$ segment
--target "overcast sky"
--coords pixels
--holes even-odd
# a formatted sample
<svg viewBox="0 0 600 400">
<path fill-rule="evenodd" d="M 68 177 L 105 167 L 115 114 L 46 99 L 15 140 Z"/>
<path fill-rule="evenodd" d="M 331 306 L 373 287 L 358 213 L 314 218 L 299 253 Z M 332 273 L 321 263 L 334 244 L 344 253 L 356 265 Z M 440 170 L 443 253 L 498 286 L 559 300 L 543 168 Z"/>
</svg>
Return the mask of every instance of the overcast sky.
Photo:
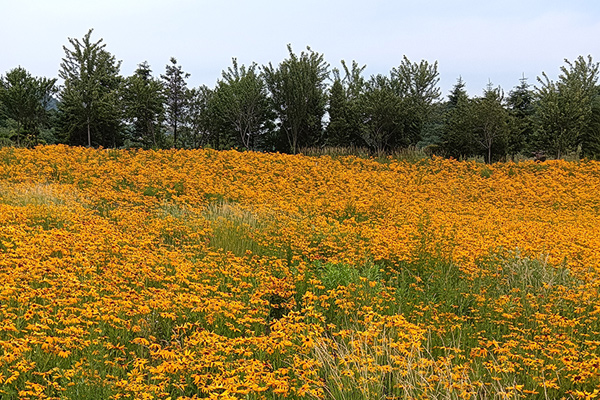
<svg viewBox="0 0 600 400">
<path fill-rule="evenodd" d="M 183 69 L 191 74 L 187 84 L 192 87 L 205 84 L 212 88 L 223 70 L 231 65 L 231 57 L 237 57 L 240 64 L 277 64 L 286 58 L 288 42 L 297 54 L 308 46 L 322 54 L 332 67 L 339 67 L 342 59 L 367 64 L 366 75 L 386 74 L 406 56 L 412 61 L 438 62 L 443 94 L 447 93 L 461 75 L 470 94 L 479 96 L 489 80 L 507 92 L 518 84 L 523 73 L 533 85 L 543 70 L 555 80 L 565 59 L 574 60 L 577 56 L 590 54 L 600 62 L 600 0 L 510 0 L 504 1 L 482 0 L 374 0 L 368 1 L 288 0 L 101 0 L 0 0 L 2 19 L 0 26 L 0 75 L 20 65 L 36 76 L 56 77 L 69 37 L 81 39 L 90 28 L 94 29 L 92 40 L 104 39 L 106 49 L 122 61 L 121 74 L 130 76 L 140 62 L 148 61 L 156 76 L 162 73 L 171 56 L 176 57 Z"/>
</svg>

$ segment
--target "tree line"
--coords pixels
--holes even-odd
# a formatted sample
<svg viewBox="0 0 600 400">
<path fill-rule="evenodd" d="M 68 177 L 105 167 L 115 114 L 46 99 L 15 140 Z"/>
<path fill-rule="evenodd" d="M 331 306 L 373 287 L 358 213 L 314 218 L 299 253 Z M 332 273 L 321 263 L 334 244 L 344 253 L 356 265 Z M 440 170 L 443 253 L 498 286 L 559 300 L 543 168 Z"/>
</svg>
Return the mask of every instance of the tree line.
<svg viewBox="0 0 600 400">
<path fill-rule="evenodd" d="M 543 72 L 534 86 L 525 77 L 508 93 L 489 83 L 480 96 L 469 96 L 460 77 L 446 99 L 442 99 L 437 62 L 411 62 L 406 56 L 388 74 L 364 75 L 365 65 L 341 61 L 341 68 L 331 68 L 324 56 L 308 47 L 297 55 L 288 44 L 288 57 L 276 65 L 239 65 L 235 57 L 212 89 L 204 85 L 194 88 L 187 87 L 188 74 L 172 57 L 163 74 L 155 76 L 148 62 L 142 62 L 130 77 L 120 75 L 121 63 L 108 51 L 102 39 L 93 41 L 91 29 L 82 39 L 69 38 L 58 74 L 64 83 L 59 87 L 56 79 L 34 77 L 22 67 L 14 68 L 0 77 L 0 146 L 31 146 L 39 144 L 65 143 L 70 145 L 137 148 L 191 148 L 240 149 L 296 153 L 308 147 L 367 147 L 373 154 L 380 155 L 407 147 L 422 148 L 431 153 L 455 158 L 482 157 L 488 162 L 510 159 L 518 155 L 560 158 L 569 155 L 592 158 L 600 158 L 600 87 L 598 83 L 599 65 L 589 56 L 566 61 L 556 82 Z"/>
</svg>

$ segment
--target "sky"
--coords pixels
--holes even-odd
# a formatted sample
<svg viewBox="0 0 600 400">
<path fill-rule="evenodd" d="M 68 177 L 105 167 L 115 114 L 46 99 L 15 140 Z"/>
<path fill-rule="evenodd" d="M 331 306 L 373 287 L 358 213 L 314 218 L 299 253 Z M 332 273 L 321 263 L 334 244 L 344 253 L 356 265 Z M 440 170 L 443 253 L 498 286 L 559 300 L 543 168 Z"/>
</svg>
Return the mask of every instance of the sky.
<svg viewBox="0 0 600 400">
<path fill-rule="evenodd" d="M 203 84 L 212 88 L 234 56 L 240 64 L 277 65 L 288 56 L 287 44 L 298 54 L 308 47 L 323 55 L 332 68 L 341 68 L 340 60 L 366 65 L 365 76 L 388 73 L 406 57 L 413 62 L 425 60 L 432 64 L 437 61 L 442 93 L 446 96 L 460 75 L 472 96 L 480 95 L 489 82 L 508 93 L 524 75 L 530 84 L 538 84 L 536 79 L 543 71 L 556 80 L 565 61 L 588 55 L 600 62 L 600 0 L 477 0 L 372 0 L 368 1 L 346 0 L 244 0 L 0 0 L 0 76 L 19 65 L 35 76 L 57 77 L 65 46 L 69 46 L 68 38 L 80 39 L 93 27 L 92 41 L 103 39 L 107 50 L 121 61 L 121 75 L 132 75 L 139 63 L 148 61 L 156 77 L 163 73 L 171 57 L 175 57 L 184 70 L 189 73 L 188 87 L 196 87 Z"/>
</svg>

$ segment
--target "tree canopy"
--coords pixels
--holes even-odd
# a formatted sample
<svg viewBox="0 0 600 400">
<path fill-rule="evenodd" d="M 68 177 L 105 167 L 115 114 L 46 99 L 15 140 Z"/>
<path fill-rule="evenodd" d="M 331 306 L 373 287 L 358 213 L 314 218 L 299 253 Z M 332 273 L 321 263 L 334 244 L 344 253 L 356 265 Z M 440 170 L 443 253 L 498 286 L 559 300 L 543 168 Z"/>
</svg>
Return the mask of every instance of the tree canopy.
<svg viewBox="0 0 600 400">
<path fill-rule="evenodd" d="M 208 146 L 218 149 L 230 148 L 297 153 L 306 149 L 330 146 L 367 149 L 373 154 L 380 155 L 400 149 L 426 147 L 437 154 L 457 158 L 480 157 L 487 162 L 543 154 L 555 157 L 579 157 L 600 158 L 600 106 L 599 65 L 589 56 L 565 61 L 555 82 L 541 72 L 535 87 L 523 76 L 507 96 L 502 88 L 489 85 L 480 96 L 470 96 L 461 77 L 445 99 L 441 96 L 438 62 L 412 61 L 405 56 L 389 72 L 365 76 L 366 65 L 341 61 L 341 68 L 331 68 L 324 56 L 308 47 L 297 55 L 288 44 L 288 56 L 278 64 L 240 64 L 235 57 L 212 86 L 187 87 L 189 75 L 173 56 L 160 76 L 155 77 L 149 64 L 143 61 L 130 77 L 120 75 L 121 62 L 107 50 L 103 39 L 93 40 L 91 28 L 82 39 L 68 38 L 59 72 L 63 85 L 57 88 L 55 79 L 33 77 L 22 67 L 17 67 L 0 76 L 0 145 L 30 146 L 39 143 L 64 143 L 89 146 L 163 148 L 192 148 Z"/>
<path fill-rule="evenodd" d="M 122 78 L 119 74 L 121 62 L 116 60 L 115 56 L 107 51 L 103 39 L 93 42 L 90 35 L 94 32 L 91 28 L 82 40 L 69 38 L 70 48 L 64 45 L 65 56 L 62 60 L 60 67 L 59 75 L 64 81 L 64 86 L 60 92 L 59 101 L 60 121 L 59 126 L 65 140 L 71 144 L 92 146 L 97 145 L 108 147 L 120 146 L 123 141 L 121 128 L 123 112 L 120 98 L 122 83 Z"/>
</svg>

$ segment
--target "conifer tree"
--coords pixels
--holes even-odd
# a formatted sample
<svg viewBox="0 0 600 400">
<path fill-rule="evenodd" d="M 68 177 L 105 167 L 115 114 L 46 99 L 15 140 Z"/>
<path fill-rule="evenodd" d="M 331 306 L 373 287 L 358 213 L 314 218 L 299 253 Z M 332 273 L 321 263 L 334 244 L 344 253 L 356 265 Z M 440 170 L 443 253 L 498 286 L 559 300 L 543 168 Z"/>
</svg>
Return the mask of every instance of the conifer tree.
<svg viewBox="0 0 600 400">
<path fill-rule="evenodd" d="M 173 147 L 179 146 L 178 129 L 184 122 L 186 118 L 187 108 L 187 100 L 189 97 L 186 79 L 191 75 L 183 71 L 181 66 L 177 64 L 176 58 L 172 57 L 170 60 L 171 65 L 167 64 L 165 74 L 160 76 L 164 82 L 166 97 L 166 121 L 168 125 L 172 130 L 173 134 Z"/>
<path fill-rule="evenodd" d="M 327 111 L 329 115 L 329 122 L 326 129 L 327 144 L 335 146 L 359 146 L 363 145 L 363 140 L 361 136 L 361 126 L 357 100 L 363 94 L 365 86 L 365 81 L 362 74 L 366 66 L 359 66 L 357 62 L 353 61 L 350 69 L 347 65 L 344 60 L 341 61 L 345 74 L 343 78 L 340 75 L 340 71 L 336 69 L 332 70 L 333 78 L 333 82 L 329 91 Z"/>
<path fill-rule="evenodd" d="M 520 80 L 520 84 L 513 89 L 509 94 L 506 100 L 508 111 L 510 115 L 510 129 L 507 138 L 507 152 L 512 156 L 525 150 L 530 146 L 533 138 L 533 121 L 532 117 L 534 112 L 534 96 L 526 77 L 523 76 Z"/>
<path fill-rule="evenodd" d="M 157 147 L 162 143 L 161 130 L 161 125 L 164 118 L 164 109 L 165 101 L 164 88 L 161 81 L 152 77 L 152 72 L 148 63 L 144 62 L 139 64 L 134 74 L 126 79 L 125 88 L 123 96 L 126 117 L 132 125 L 134 140 L 139 141 L 146 147 Z"/>
<path fill-rule="evenodd" d="M 447 155 L 458 159 L 458 158 L 471 156 L 477 153 L 477 143 L 474 134 L 474 127 L 472 115 L 472 102 L 465 89 L 466 85 L 460 76 L 448 97 L 447 109 L 445 115 L 445 121 L 442 133 L 442 148 Z"/>
</svg>

